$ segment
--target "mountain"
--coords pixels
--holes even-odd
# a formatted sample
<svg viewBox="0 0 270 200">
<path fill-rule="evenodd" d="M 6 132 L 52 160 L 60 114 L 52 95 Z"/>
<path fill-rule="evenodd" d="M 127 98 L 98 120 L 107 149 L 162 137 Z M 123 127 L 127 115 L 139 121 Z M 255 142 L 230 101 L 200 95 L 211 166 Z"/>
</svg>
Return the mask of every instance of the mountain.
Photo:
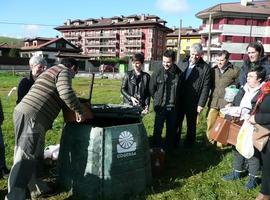
<svg viewBox="0 0 270 200">
<path fill-rule="evenodd" d="M 4 43 L 7 43 L 9 45 L 22 46 L 23 44 L 23 39 L 21 39 L 6 37 L 0 36 L 0 45 Z"/>
</svg>

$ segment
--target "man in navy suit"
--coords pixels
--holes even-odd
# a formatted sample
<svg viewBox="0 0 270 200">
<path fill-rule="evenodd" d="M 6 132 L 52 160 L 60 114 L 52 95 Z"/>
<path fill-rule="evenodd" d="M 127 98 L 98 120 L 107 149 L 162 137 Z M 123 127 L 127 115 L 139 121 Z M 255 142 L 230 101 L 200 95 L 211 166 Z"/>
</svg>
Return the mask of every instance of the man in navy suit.
<svg viewBox="0 0 270 200">
<path fill-rule="evenodd" d="M 210 82 L 211 78 L 210 67 L 202 58 L 203 53 L 202 44 L 196 43 L 191 46 L 189 59 L 179 64 L 179 68 L 184 72 L 182 78 L 177 97 L 177 123 L 178 129 L 177 134 L 175 138 L 175 145 L 178 146 L 180 141 L 182 128 L 182 124 L 185 116 L 186 116 L 187 126 L 187 131 L 186 138 L 184 142 L 184 146 L 191 146 L 195 143 L 196 135 L 196 125 L 197 117 L 202 111 L 207 101 L 209 93 L 210 87 Z"/>
</svg>

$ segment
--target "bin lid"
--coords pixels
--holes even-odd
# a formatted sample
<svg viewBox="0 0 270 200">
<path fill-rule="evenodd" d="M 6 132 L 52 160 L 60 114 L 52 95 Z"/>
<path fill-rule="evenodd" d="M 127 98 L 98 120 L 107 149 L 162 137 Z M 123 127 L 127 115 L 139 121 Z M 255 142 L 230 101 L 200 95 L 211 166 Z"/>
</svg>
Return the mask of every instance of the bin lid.
<svg viewBox="0 0 270 200">
<path fill-rule="evenodd" d="M 122 118 L 128 117 L 131 118 L 141 118 L 141 114 L 142 108 L 138 106 L 133 106 L 125 104 L 92 104 L 91 108 L 95 116 L 102 117 L 110 116 Z"/>
</svg>

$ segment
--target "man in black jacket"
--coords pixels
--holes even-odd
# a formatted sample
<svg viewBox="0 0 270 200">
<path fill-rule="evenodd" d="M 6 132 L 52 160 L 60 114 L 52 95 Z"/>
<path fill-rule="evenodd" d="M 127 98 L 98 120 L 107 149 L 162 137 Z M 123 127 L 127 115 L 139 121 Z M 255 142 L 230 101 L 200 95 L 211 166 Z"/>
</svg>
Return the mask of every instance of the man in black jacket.
<svg viewBox="0 0 270 200">
<path fill-rule="evenodd" d="M 180 64 L 179 66 L 183 73 L 181 84 L 178 91 L 177 104 L 177 124 L 179 125 L 175 143 L 176 146 L 178 146 L 181 137 L 182 123 L 185 116 L 187 121 L 187 132 L 186 139 L 184 142 L 184 146 L 191 146 L 195 143 L 196 135 L 196 125 L 197 115 L 201 113 L 207 101 L 209 93 L 211 76 L 210 67 L 207 63 L 203 61 L 202 57 L 203 53 L 202 44 L 196 43 L 191 46 L 190 53 L 190 59 Z"/>
<path fill-rule="evenodd" d="M 166 50 L 163 54 L 162 66 L 158 66 L 153 73 L 150 80 L 150 93 L 153 98 L 154 110 L 156 114 L 155 117 L 153 137 L 153 145 L 157 147 L 162 147 L 162 141 L 161 137 L 164 124 L 166 120 L 166 133 L 165 150 L 172 148 L 173 142 L 174 137 L 176 133 L 176 108 L 175 110 L 176 102 L 176 96 L 177 88 L 179 84 L 180 76 L 182 72 L 174 63 L 175 59 L 175 53 L 171 50 Z"/>
<path fill-rule="evenodd" d="M 127 104 L 129 104 L 133 106 L 141 106 L 142 109 L 144 114 L 148 113 L 149 109 L 150 99 L 149 89 L 150 75 L 147 73 L 142 71 L 142 67 L 144 62 L 144 55 L 141 53 L 135 53 L 132 57 L 132 64 L 134 69 L 126 73 L 122 82 L 121 92 L 123 96 L 123 102 Z"/>
</svg>

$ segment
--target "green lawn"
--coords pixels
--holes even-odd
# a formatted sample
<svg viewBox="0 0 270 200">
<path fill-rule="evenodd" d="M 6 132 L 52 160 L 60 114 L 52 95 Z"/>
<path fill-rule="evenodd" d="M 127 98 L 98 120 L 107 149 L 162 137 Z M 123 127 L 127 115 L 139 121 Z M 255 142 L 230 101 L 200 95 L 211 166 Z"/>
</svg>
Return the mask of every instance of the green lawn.
<svg viewBox="0 0 270 200">
<path fill-rule="evenodd" d="M 205 121 L 205 117 L 201 116 L 201 121 L 197 130 L 197 137 L 198 143 L 191 149 L 181 148 L 169 155 L 166 155 L 165 171 L 161 178 L 154 178 L 152 186 L 148 188 L 143 194 L 129 198 L 133 200 L 138 199 L 154 200 L 159 199 L 208 200 L 218 199 L 223 200 L 227 199 L 236 200 L 246 200 L 255 198 L 260 188 L 249 191 L 244 190 L 244 185 L 248 178 L 233 182 L 226 182 L 221 179 L 223 175 L 231 170 L 231 152 L 230 147 L 220 152 L 213 147 L 206 147 L 204 142 L 206 125 Z M 12 114 L 16 98 L 16 91 L 8 99 L 7 95 L 11 88 L 17 85 L 21 77 L 20 76 L 4 73 L 0 73 L 0 95 L 4 109 L 5 116 L 5 120 L 2 127 L 6 146 L 6 152 L 8 167 L 12 165 L 14 141 L 13 125 L 12 120 Z M 120 88 L 121 80 L 97 79 L 95 81 L 92 103 L 121 103 Z M 61 131 L 63 124 L 62 114 L 60 114 L 53 125 L 53 129 L 48 132 L 46 138 L 46 145 L 58 143 L 61 136 Z M 88 95 L 89 78 L 75 78 L 73 82 L 75 88 L 78 95 L 84 97 Z M 150 113 L 143 120 L 149 136 L 152 136 L 153 126 L 153 120 L 154 114 L 151 108 Z M 7 189 L 7 181 L 0 179 L 0 199 L 3 199 Z M 47 198 L 53 200 L 74 199 L 65 193 L 61 193 L 56 196 Z"/>
</svg>

